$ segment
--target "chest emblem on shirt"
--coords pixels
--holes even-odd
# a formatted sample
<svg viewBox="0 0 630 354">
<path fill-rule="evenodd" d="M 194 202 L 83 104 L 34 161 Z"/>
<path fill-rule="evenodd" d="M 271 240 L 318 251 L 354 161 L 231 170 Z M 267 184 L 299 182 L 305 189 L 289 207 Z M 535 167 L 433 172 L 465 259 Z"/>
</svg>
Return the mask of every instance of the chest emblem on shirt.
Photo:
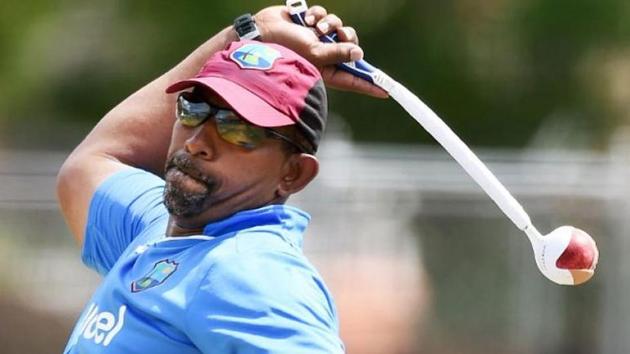
<svg viewBox="0 0 630 354">
<path fill-rule="evenodd" d="M 177 262 L 167 260 L 162 260 L 154 264 L 153 269 L 147 274 L 141 278 L 132 282 L 131 287 L 132 292 L 138 292 L 157 286 L 161 284 L 172 274 L 177 270 L 178 264 Z"/>
</svg>

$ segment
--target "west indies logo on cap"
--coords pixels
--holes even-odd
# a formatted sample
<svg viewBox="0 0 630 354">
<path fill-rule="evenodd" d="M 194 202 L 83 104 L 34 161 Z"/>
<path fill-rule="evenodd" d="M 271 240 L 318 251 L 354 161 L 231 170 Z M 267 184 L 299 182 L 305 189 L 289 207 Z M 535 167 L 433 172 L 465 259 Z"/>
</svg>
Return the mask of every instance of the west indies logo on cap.
<svg viewBox="0 0 630 354">
<path fill-rule="evenodd" d="M 251 43 L 242 46 L 231 53 L 229 57 L 243 69 L 267 70 L 272 68 L 274 62 L 277 58 L 281 57 L 281 53 L 275 49 L 265 45 L 256 43 Z"/>
</svg>

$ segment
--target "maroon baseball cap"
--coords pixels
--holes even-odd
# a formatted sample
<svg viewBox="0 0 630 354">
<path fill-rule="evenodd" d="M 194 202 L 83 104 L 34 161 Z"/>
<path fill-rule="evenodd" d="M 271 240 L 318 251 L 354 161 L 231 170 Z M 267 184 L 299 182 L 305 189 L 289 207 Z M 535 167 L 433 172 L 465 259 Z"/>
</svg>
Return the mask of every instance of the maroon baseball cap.
<svg viewBox="0 0 630 354">
<path fill-rule="evenodd" d="M 210 89 L 225 100 L 239 115 L 254 125 L 271 128 L 292 125 L 296 125 L 313 147 L 313 153 L 317 150 L 327 119 L 327 94 L 320 74 L 315 66 L 296 53 L 280 45 L 255 41 L 243 40 L 238 42 L 232 42 L 226 49 L 212 55 L 194 78 L 178 82 L 167 88 L 166 92 L 171 93 L 201 85 Z"/>
</svg>

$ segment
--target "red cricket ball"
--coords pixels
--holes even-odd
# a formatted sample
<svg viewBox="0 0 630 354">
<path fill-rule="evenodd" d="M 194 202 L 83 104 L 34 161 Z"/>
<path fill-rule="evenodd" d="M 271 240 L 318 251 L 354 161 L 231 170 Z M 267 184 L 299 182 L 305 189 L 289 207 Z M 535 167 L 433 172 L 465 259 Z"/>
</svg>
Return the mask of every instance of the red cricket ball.
<svg viewBox="0 0 630 354">
<path fill-rule="evenodd" d="M 571 270 L 590 269 L 594 269 L 597 263 L 598 257 L 598 252 L 597 247 L 593 239 L 585 232 L 574 227 L 573 230 L 570 241 L 567 247 L 556 262 L 556 268 Z"/>
</svg>

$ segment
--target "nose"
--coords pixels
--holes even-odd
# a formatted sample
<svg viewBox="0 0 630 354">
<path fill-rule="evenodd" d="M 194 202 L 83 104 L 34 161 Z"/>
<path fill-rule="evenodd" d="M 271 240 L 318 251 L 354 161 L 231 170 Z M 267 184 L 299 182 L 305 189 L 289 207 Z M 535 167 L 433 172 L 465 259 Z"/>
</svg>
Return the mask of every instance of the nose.
<svg viewBox="0 0 630 354">
<path fill-rule="evenodd" d="M 195 128 L 192 135 L 185 141 L 185 148 L 187 152 L 194 156 L 209 160 L 213 159 L 216 155 L 216 143 L 219 138 L 214 126 L 211 122 L 207 122 Z"/>
</svg>

